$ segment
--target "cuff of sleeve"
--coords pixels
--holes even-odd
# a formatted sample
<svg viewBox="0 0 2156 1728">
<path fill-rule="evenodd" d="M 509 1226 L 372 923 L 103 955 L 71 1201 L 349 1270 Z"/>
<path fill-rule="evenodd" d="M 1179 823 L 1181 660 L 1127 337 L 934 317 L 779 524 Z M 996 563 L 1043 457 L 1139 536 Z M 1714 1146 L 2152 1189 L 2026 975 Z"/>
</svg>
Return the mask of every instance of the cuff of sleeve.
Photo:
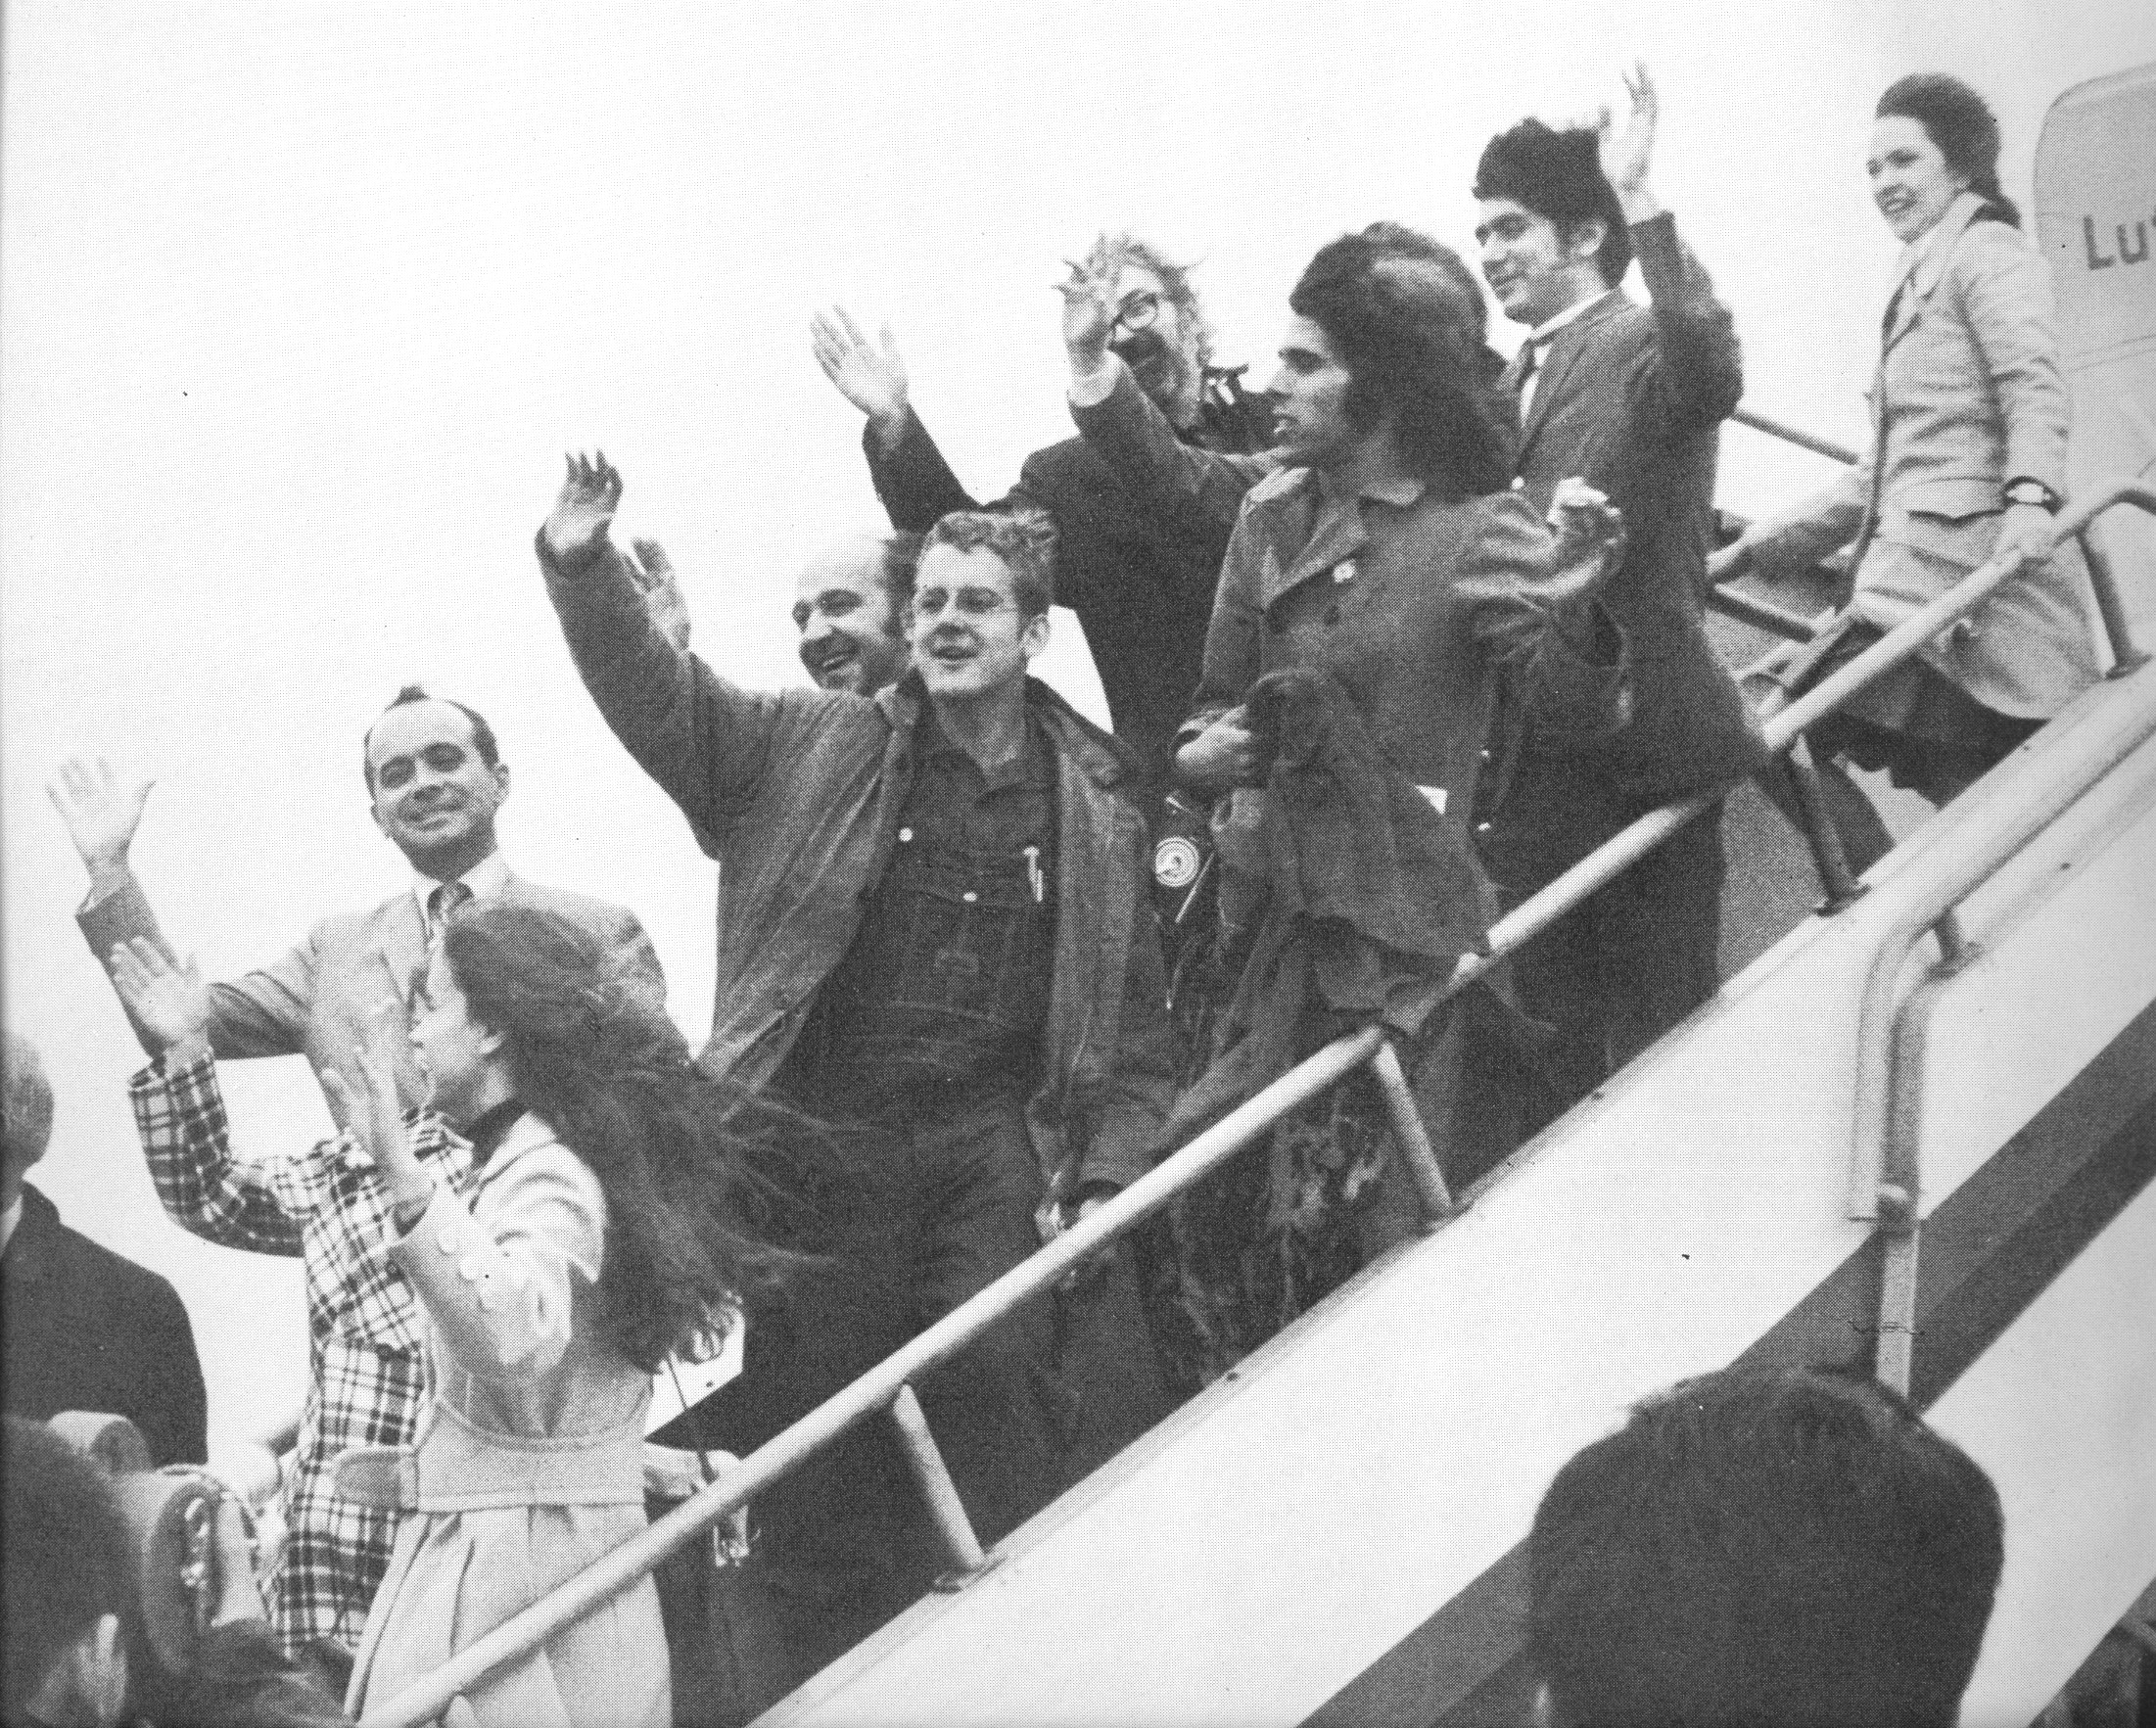
<svg viewBox="0 0 2156 1728">
<path fill-rule="evenodd" d="M 1110 352 L 1101 368 L 1082 377 L 1073 376 L 1067 394 L 1067 398 L 1072 408 L 1084 408 L 1096 406 L 1104 401 L 1113 394 L 1127 368 L 1118 355 Z"/>
</svg>

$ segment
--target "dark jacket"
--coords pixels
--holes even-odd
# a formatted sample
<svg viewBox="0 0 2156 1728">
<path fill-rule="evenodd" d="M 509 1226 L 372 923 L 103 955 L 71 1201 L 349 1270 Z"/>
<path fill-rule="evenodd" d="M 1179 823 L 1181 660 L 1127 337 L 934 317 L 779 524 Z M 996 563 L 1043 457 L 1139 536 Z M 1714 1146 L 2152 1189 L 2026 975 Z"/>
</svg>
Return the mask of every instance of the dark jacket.
<svg viewBox="0 0 2156 1728">
<path fill-rule="evenodd" d="M 1311 469 L 1276 473 L 1249 491 L 1224 567 L 1195 708 L 1183 732 L 1192 737 L 1240 701 L 1261 675 L 1294 665 L 1330 672 L 1353 700 L 1373 743 L 1407 781 L 1442 794 L 1448 822 L 1465 823 L 1476 799 L 1482 748 L 1500 680 L 1516 693 L 1541 728 L 1569 738 L 1606 737 L 1623 724 L 1625 654 L 1619 635 L 1591 605 L 1573 609 L 1553 603 L 1546 586 L 1556 572 L 1556 541 L 1538 516 L 1514 492 L 1452 500 L 1422 485 L 1390 497 L 1340 497 Z"/>
<path fill-rule="evenodd" d="M 555 563 L 541 538 L 538 553 L 579 673 L 618 739 L 681 809 L 705 851 L 721 864 L 715 1022 L 698 1065 L 754 1089 L 770 1082 L 798 1035 L 819 989 L 854 940 L 870 891 L 888 864 L 914 771 L 914 738 L 924 696 L 912 677 L 870 699 L 843 691 L 749 692 L 719 677 L 698 657 L 675 648 L 649 622 L 639 589 L 611 545 L 573 573 Z M 1060 1198 L 1090 1180 L 1124 1185 L 1142 1173 L 1173 1086 L 1160 954 L 1148 916 L 1145 820 L 1125 790 L 1130 769 L 1116 747 L 1039 682 L 1027 687 L 1057 760 L 1057 870 L 1056 964 L 1044 1042 L 1044 1076 L 1026 1111 L 1044 1180 Z"/>
<path fill-rule="evenodd" d="M 187 1313 L 169 1282 L 64 1226 L 53 1203 L 33 1187 L 24 1187 L 23 1215 L 0 1262 L 0 1337 L 4 1337 L 4 1403 L 7 1414 L 42 1423 L 65 1410 L 123 1415 L 141 1431 L 156 1465 L 206 1462 L 206 1392 Z"/>
<path fill-rule="evenodd" d="M 1607 494 L 1622 513 L 1629 538 L 1623 565 L 1598 596 L 1624 632 L 1632 664 L 1634 711 L 1621 734 L 1584 746 L 1584 754 L 1645 808 L 1745 776 L 1764 762 L 1764 751 L 1742 697 L 1712 653 L 1703 629 L 1707 554 L 1713 544 L 1712 499 L 1720 425 L 1743 396 L 1742 364 L 1732 319 L 1665 213 L 1630 230 L 1653 304 L 1651 310 L 1616 292 L 1557 334 L 1522 428 L 1518 472 L 1533 509 L 1544 512 L 1559 482 L 1576 475 Z M 1537 813 L 1513 810 L 1498 819 L 1535 819 Z M 1503 381 L 1517 391 L 1519 359 Z"/>
<path fill-rule="evenodd" d="M 1169 744 L 1195 689 L 1213 594 L 1234 519 L 1155 509 L 1135 495 L 1083 438 L 1071 438 L 1033 453 L 1024 462 L 1017 488 L 993 508 L 1037 507 L 1052 515 L 1059 533 L 1053 585 L 1057 602 L 1075 611 L 1083 626 L 1117 735 L 1138 752 L 1149 786 L 1163 786 Z M 895 528 L 923 532 L 944 514 L 983 507 L 961 486 L 919 419 L 910 414 L 902 443 L 886 453 L 871 433 L 864 435 L 871 479 Z M 1248 417 L 1210 401 L 1188 438 L 1208 450 L 1256 449 Z"/>
</svg>

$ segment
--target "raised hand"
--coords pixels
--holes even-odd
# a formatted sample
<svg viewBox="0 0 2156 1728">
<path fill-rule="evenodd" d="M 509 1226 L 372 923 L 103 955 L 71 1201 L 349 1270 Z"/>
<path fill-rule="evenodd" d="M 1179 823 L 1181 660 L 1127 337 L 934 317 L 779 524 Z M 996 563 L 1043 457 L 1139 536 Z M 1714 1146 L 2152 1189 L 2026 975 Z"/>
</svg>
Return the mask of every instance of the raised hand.
<svg viewBox="0 0 2156 1728">
<path fill-rule="evenodd" d="M 108 963 L 117 991 L 137 1024 L 162 1051 L 198 1042 L 206 1044 L 213 1010 L 210 990 L 193 959 L 175 965 L 150 938 L 137 937 L 113 949 Z"/>
<path fill-rule="evenodd" d="M 49 782 L 46 789 L 92 879 L 93 888 L 100 889 L 125 875 L 129 851 L 154 781 L 146 778 L 121 779 L 106 758 L 85 759 L 77 757 L 62 763 L 57 782 Z"/>
<path fill-rule="evenodd" d="M 603 541 L 621 497 L 625 483 L 600 450 L 591 460 L 578 454 L 568 455 L 565 481 L 542 530 L 548 549 L 562 562 L 578 562 Z"/>
<path fill-rule="evenodd" d="M 632 542 L 635 557 L 631 567 L 644 592 L 645 605 L 653 624 L 678 651 L 685 654 L 690 647 L 691 620 L 671 560 L 660 543 L 651 538 L 636 538 Z"/>
<path fill-rule="evenodd" d="M 1070 274 L 1055 286 L 1063 301 L 1062 334 L 1074 378 L 1083 378 L 1098 373 L 1105 363 L 1118 310 L 1111 297 L 1111 284 L 1091 255 L 1084 262 L 1065 260 Z"/>
<path fill-rule="evenodd" d="M 404 1007 L 392 996 L 372 1003 L 361 1016 L 360 1041 L 352 1048 L 342 1070 L 324 1068 L 320 1078 L 334 1113 L 369 1153 L 389 1188 L 393 1201 L 424 1200 L 432 1193 L 432 1180 L 412 1148 L 399 1104 L 393 1052 L 396 1042 L 406 1036 Z"/>
<path fill-rule="evenodd" d="M 845 309 L 835 305 L 811 317 L 812 350 L 820 368 L 842 395 L 867 417 L 880 436 L 892 438 L 905 423 L 909 405 L 909 382 L 906 367 L 888 323 L 881 328 L 876 346 L 869 345 Z"/>
<path fill-rule="evenodd" d="M 1548 598 L 1560 604 L 1588 598 L 1621 566 L 1627 537 L 1621 514 L 1607 496 L 1576 476 L 1559 482 L 1546 518 L 1556 538 L 1556 576 L 1541 589 Z"/>
<path fill-rule="evenodd" d="M 1601 165 L 1617 194 L 1627 224 L 1647 220 L 1660 211 L 1648 182 L 1660 105 L 1652 78 L 1644 62 L 1638 62 L 1624 79 L 1631 104 L 1627 126 L 1621 136 L 1616 133 L 1610 110 L 1604 106 L 1597 119 Z"/>
</svg>

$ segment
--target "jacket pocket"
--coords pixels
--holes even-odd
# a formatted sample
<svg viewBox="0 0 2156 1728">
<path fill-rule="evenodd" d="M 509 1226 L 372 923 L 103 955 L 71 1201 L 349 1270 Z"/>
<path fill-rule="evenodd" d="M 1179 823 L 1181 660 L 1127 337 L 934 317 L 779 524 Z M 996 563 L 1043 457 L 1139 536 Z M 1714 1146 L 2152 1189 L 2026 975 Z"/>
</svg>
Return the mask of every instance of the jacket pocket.
<svg viewBox="0 0 2156 1728">
<path fill-rule="evenodd" d="M 1915 482 L 1897 490 L 1893 502 L 1907 513 L 1952 523 L 2002 512 L 2003 502 L 1999 483 L 1986 477 L 1937 478 Z"/>
</svg>

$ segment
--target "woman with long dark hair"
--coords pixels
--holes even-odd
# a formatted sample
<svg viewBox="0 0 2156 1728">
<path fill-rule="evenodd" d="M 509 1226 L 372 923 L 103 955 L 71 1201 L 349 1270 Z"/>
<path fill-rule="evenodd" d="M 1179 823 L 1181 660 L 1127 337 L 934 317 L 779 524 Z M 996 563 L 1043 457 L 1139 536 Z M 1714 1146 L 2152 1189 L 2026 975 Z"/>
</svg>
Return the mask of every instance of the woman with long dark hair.
<svg viewBox="0 0 2156 1728">
<path fill-rule="evenodd" d="M 1748 530 L 1725 572 L 1800 573 L 1853 540 L 1851 604 L 1790 681 L 1797 691 L 1815 683 L 1973 571 L 1996 558 L 2013 559 L 2019 572 L 1973 614 L 1807 733 L 1823 770 L 1838 755 L 1944 805 L 2002 759 L 2098 676 L 2076 555 L 2050 549 L 2065 481 L 2070 403 L 2059 366 L 2048 265 L 2019 231 L 2020 213 L 1998 186 L 1999 127 L 1981 95 L 1956 78 L 1930 72 L 1898 79 L 1879 100 L 1867 166 L 1876 207 L 1904 250 L 1882 326 L 1882 349 L 1871 396 L 1873 450 L 1827 490 Z M 1856 867 L 1864 868 L 1892 843 L 1857 792 L 1836 773 L 1835 800 Z"/>
<path fill-rule="evenodd" d="M 389 1191 L 391 1224 L 381 1250 L 416 1288 L 431 1323 L 426 1354 L 432 1398 L 413 1447 L 343 1456 L 338 1491 L 402 1511 L 391 1566 L 369 1611 L 347 1703 L 354 1714 L 380 1705 L 643 1527 L 642 1427 L 654 1371 L 672 1355 L 708 1356 L 727 1332 L 743 1291 L 770 1275 L 775 1262 L 740 1227 L 750 1186 L 740 1155 L 752 1110 L 694 1073 L 673 1023 L 634 991 L 588 932 L 539 910 L 500 900 L 471 904 L 450 916 L 411 1010 L 409 1038 L 431 1085 L 429 1105 L 472 1144 L 472 1177 L 455 1192 L 418 1160 L 398 1108 L 390 1040 L 400 1035 L 398 1004 L 389 998 L 350 1079 L 324 1078 Z M 647 1577 L 466 1695 L 474 1721 L 513 1728 L 545 1723 L 663 1725 L 670 1719 L 668 1658 L 655 1589 Z M 135 1013 L 170 1044 L 183 1044 L 207 1021 L 207 988 L 141 944 L 115 957 L 116 979 Z"/>
</svg>

